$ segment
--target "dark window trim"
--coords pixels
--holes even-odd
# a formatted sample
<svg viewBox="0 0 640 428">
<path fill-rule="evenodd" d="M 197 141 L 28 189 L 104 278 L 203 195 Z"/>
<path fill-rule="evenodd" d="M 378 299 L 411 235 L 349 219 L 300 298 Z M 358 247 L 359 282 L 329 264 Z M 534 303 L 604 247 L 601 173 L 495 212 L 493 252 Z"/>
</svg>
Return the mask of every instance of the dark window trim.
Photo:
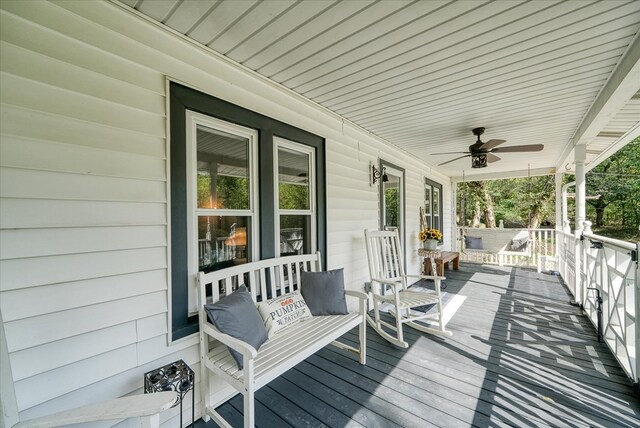
<svg viewBox="0 0 640 428">
<path fill-rule="evenodd" d="M 444 222 L 443 219 L 443 188 L 442 184 L 425 177 L 424 180 L 424 184 L 432 187 L 432 196 L 433 194 L 433 189 L 438 187 L 439 193 L 438 201 L 439 207 L 439 211 L 440 209 L 438 220 L 439 218 L 438 230 L 444 234 L 443 227 Z M 433 205 L 430 210 L 431 214 L 431 224 L 433 224 Z M 443 243 L 443 239 L 438 242 Z"/>
<path fill-rule="evenodd" d="M 327 230 L 326 217 L 326 155 L 324 138 L 182 85 L 171 81 L 169 90 L 170 104 L 170 202 L 171 222 L 170 226 L 171 242 L 171 276 L 170 280 L 171 304 L 171 342 L 198 332 L 198 316 L 188 316 L 187 204 L 186 189 L 187 180 L 186 161 L 186 109 L 253 129 L 258 131 L 259 210 L 260 242 L 259 254 L 261 259 L 275 258 L 275 208 L 273 162 L 274 135 L 315 148 L 317 227 L 316 235 L 317 249 L 322 253 L 323 268 L 326 268 L 326 234 Z"/>
<path fill-rule="evenodd" d="M 407 267 L 406 264 L 406 227 L 406 173 L 405 169 L 390 162 L 380 159 L 379 162 L 379 170 L 382 171 L 382 168 L 387 166 L 402 172 L 402 190 L 401 194 L 402 200 L 402 210 L 400 234 L 400 238 L 402 246 L 402 250 L 404 255 L 405 271 Z M 384 204 L 383 185 L 382 180 L 379 180 L 379 210 L 380 208 L 379 222 L 380 230 L 384 229 L 383 219 L 384 215 L 383 210 L 385 209 Z"/>
</svg>

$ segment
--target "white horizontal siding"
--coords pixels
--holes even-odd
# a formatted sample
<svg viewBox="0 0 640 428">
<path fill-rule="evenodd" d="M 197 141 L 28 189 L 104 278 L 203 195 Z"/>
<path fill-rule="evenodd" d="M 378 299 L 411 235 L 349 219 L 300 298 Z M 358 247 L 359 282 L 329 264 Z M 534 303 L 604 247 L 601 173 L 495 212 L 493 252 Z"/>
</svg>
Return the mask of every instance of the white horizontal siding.
<svg viewBox="0 0 640 428">
<path fill-rule="evenodd" d="M 15 351 L 52 342 L 74 336 L 146 317 L 167 311 L 167 297 L 165 292 L 157 292 L 124 299 L 71 309 L 35 317 L 21 319 L 5 323 L 5 329 L 9 352 Z M 29 336 L 23 333 L 29 331 Z"/>
<path fill-rule="evenodd" d="M 117 275 L 83 280 L 62 282 L 45 286 L 16 289 L 3 292 L 1 304 L 4 322 L 48 314 L 80 307 L 93 305 L 109 301 L 114 301 L 166 290 L 166 269 L 158 269 Z M 24 306 L 25 301 L 31 302 Z"/>
<path fill-rule="evenodd" d="M 102 354 L 111 350 L 120 348 L 136 343 L 136 335 L 135 322 L 130 322 L 74 336 L 64 339 L 29 348 L 12 353 L 11 359 L 14 381 L 18 381 L 30 377 L 92 357 Z M 46 354 L 49 358 L 42 358 Z"/>
<path fill-rule="evenodd" d="M 0 76 L 0 84 L 3 88 L 3 102 L 15 106 L 74 118 L 100 124 L 112 126 L 163 138 L 166 120 L 162 115 L 147 112 L 121 104 L 46 84 L 2 72 Z M 31 89 L 25 92 L 25 86 Z"/>
<path fill-rule="evenodd" d="M 96 382 L 108 378 L 121 372 L 136 367 L 136 345 L 132 344 L 118 349 L 112 350 L 67 366 L 60 367 L 37 376 L 15 382 L 16 397 L 20 411 L 77 389 L 87 384 Z M 41 388 L 42 384 L 49 385 L 49 388 Z"/>
<path fill-rule="evenodd" d="M 123 250 L 105 253 L 101 252 L 41 257 L 37 258 L 2 260 L 0 264 L 0 278 L 2 282 L 0 291 L 12 290 L 95 278 L 161 269 L 167 268 L 166 247 Z"/>
<path fill-rule="evenodd" d="M 4 229 L 25 228 L 115 226 L 144 225 L 162 225 L 167 224 L 166 203 L 117 202 L 95 201 L 45 200 L 19 199 L 15 198 L 0 198 L 0 228 Z"/>
<path fill-rule="evenodd" d="M 0 130 L 3 135 L 3 139 L 16 136 L 49 142 L 61 142 L 72 145 L 99 148 L 122 152 L 126 154 L 134 153 L 164 158 L 166 151 L 165 140 L 161 137 L 144 134 L 107 125 L 103 125 L 77 119 L 4 104 L 0 104 L 0 114 L 3 119 L 0 123 Z M 48 169 L 56 168 L 60 162 L 53 160 L 51 165 L 46 165 Z"/>
<path fill-rule="evenodd" d="M 0 230 L 0 259 L 7 259 L 37 257 L 53 255 L 71 254 L 166 246 L 167 242 L 167 233 L 165 225 L 141 225 L 137 226 L 83 227 L 61 229 L 53 228 Z"/>
<path fill-rule="evenodd" d="M 166 183 L 162 181 L 145 181 L 134 179 L 106 177 L 84 174 L 74 174 L 44 171 L 39 171 L 11 168 L 0 168 L 0 191 L 5 198 L 50 199 L 56 199 L 90 201 L 123 201 L 146 202 L 166 202 Z"/>
<path fill-rule="evenodd" d="M 109 2 L 3 2 L 0 11 L 0 83 L 3 89 L 0 110 L 0 299 L 22 419 L 140 391 L 143 372 L 182 358 L 199 374 L 197 339 L 193 337 L 167 344 L 168 293 L 167 144 L 165 81 L 166 75 L 218 97 L 325 137 L 327 142 L 328 265 L 345 268 L 346 287 L 359 290 L 369 278 L 362 230 L 378 227 L 378 186 L 369 186 L 369 163 L 381 158 L 407 170 L 407 252 L 415 253 L 418 208 L 423 202 L 422 180 L 431 171 L 421 162 L 282 89 L 140 19 Z M 167 427 L 177 424 L 178 409 L 172 409 L 161 416 Z M 365 4 L 343 3 L 335 7 L 360 10 Z M 420 268 L 416 255 L 409 257 L 410 271 Z M 200 413 L 200 396 L 196 397 L 196 411 Z M 443 181 L 445 202 L 449 185 Z M 251 37 L 247 41 L 254 45 L 260 41 Z"/>
</svg>

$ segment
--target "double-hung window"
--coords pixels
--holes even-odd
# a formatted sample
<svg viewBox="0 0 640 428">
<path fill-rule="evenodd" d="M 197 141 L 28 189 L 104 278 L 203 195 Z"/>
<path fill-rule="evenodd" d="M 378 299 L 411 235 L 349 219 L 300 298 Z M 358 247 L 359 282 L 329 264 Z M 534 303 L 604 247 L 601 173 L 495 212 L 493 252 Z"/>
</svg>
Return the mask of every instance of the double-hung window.
<svg viewBox="0 0 640 428">
<path fill-rule="evenodd" d="M 257 195 L 256 164 L 258 133 L 254 130 L 233 124 L 191 111 L 186 111 L 187 128 L 186 133 L 187 155 L 187 201 L 189 208 L 187 216 L 189 277 L 194 289 L 196 274 L 200 271 L 209 272 L 253 260 L 256 254 L 255 237 L 257 233 Z M 197 311 L 194 292 L 189 297 L 189 312 Z"/>
<path fill-rule="evenodd" d="M 170 138 L 168 150 L 169 172 L 169 223 L 170 255 L 169 278 L 170 284 L 169 329 L 171 341 L 196 333 L 198 329 L 196 291 L 197 272 L 218 270 L 246 262 L 293 254 L 320 252 L 326 256 L 326 218 L 325 141 L 322 137 L 171 81 L 169 88 L 170 107 L 169 122 Z"/>
<path fill-rule="evenodd" d="M 278 173 L 277 188 L 275 194 L 277 198 L 277 233 L 279 240 L 277 252 L 281 256 L 312 253 L 316 248 L 315 231 L 316 227 L 315 204 L 315 191 L 314 150 L 306 146 L 277 137 L 274 138 L 276 151 L 275 162 Z"/>
<path fill-rule="evenodd" d="M 437 229 L 443 232 L 442 207 L 442 185 L 431 180 L 425 178 L 425 200 L 424 205 L 425 215 L 425 219 L 427 227 Z"/>
</svg>

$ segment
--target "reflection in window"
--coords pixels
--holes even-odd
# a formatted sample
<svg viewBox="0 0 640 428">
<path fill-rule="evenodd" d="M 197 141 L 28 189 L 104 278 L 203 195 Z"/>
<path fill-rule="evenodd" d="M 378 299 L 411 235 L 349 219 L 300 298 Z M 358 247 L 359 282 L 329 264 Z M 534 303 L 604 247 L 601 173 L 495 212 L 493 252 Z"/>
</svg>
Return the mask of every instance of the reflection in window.
<svg viewBox="0 0 640 428">
<path fill-rule="evenodd" d="M 283 148 L 278 148 L 279 204 L 279 208 L 286 210 L 308 210 L 310 206 L 309 197 L 309 169 L 310 155 L 307 153 L 301 153 Z"/>
<path fill-rule="evenodd" d="M 249 165 L 248 161 L 249 153 L 249 139 L 217 130 L 198 125 L 197 130 L 197 208 L 222 209 L 249 209 Z"/>
<path fill-rule="evenodd" d="M 399 218 L 401 198 L 400 197 L 400 177 L 388 174 L 388 182 L 383 182 L 384 202 L 384 208 L 385 212 L 384 219 L 384 226 L 386 230 L 392 230 L 389 228 L 399 228 L 400 226 Z"/>
<path fill-rule="evenodd" d="M 282 215 L 280 218 L 280 256 L 303 254 L 309 254 L 312 252 L 311 243 L 311 233 L 310 216 L 300 215 Z"/>
<path fill-rule="evenodd" d="M 208 272 L 247 262 L 247 248 L 251 248 L 247 231 L 250 230 L 250 217 L 218 216 L 198 216 L 198 265 L 199 271 Z"/>
</svg>

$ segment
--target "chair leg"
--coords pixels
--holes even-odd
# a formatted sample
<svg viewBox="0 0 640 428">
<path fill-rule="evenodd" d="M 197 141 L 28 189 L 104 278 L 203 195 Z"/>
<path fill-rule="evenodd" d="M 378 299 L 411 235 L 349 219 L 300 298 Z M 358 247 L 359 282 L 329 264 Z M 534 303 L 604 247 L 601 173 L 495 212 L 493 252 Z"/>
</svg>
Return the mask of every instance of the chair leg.
<svg viewBox="0 0 640 428">
<path fill-rule="evenodd" d="M 359 304 L 359 309 L 361 316 L 361 320 L 359 328 L 359 360 L 360 364 L 365 365 L 366 363 L 366 321 L 368 305 L 368 302 L 361 300 Z"/>
<path fill-rule="evenodd" d="M 244 397 L 244 428 L 253 428 L 255 424 L 255 419 L 254 396 L 254 391 L 251 389 L 249 389 L 243 393 Z"/>
<path fill-rule="evenodd" d="M 396 328 L 397 338 L 399 342 L 404 342 L 403 335 L 402 317 L 402 313 L 403 311 L 396 306 Z"/>
<path fill-rule="evenodd" d="M 380 321 L 380 317 L 379 313 L 378 302 L 374 295 L 372 298 L 374 307 L 375 324 L 376 324 L 379 329 L 381 326 Z"/>
</svg>

